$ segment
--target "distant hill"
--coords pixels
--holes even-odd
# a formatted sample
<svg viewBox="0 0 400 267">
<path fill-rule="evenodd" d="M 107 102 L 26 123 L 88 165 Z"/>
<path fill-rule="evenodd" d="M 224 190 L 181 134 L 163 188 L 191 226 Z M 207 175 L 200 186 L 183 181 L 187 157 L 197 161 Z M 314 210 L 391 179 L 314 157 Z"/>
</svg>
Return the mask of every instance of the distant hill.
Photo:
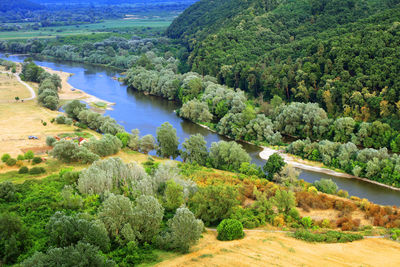
<svg viewBox="0 0 400 267">
<path fill-rule="evenodd" d="M 318 102 L 333 116 L 343 114 L 363 120 L 380 118 L 400 124 L 400 79 L 398 73 L 400 73 L 400 13 L 399 0 L 219 0 L 201 0 L 190 7 L 177 18 L 167 30 L 167 36 L 178 39 L 188 47 L 190 52 L 188 59 L 191 69 L 202 74 L 210 74 L 218 77 L 219 81 L 233 87 L 239 87 L 256 96 L 262 94 L 266 100 L 276 94 L 287 101 Z"/>
<path fill-rule="evenodd" d="M 32 1 L 24 0 L 0 0 L 0 12 L 5 12 L 15 10 L 34 10 L 41 9 L 42 7 L 40 4 L 31 2 Z"/>
</svg>

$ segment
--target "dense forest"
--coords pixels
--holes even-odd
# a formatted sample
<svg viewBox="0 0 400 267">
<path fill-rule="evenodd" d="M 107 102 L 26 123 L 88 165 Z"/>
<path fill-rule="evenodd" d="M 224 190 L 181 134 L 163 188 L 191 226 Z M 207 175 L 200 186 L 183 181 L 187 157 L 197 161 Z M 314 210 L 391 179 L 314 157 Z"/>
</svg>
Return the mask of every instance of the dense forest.
<svg viewBox="0 0 400 267">
<path fill-rule="evenodd" d="M 399 34 L 398 19 L 400 15 L 399 1 L 394 0 L 382 1 L 373 0 L 353 1 L 330 0 L 326 1 L 264 1 L 258 0 L 248 1 L 232 0 L 230 1 L 200 1 L 193 5 L 174 21 L 167 31 L 168 36 L 178 39 L 186 45 L 190 51 L 187 59 L 191 69 L 203 75 L 207 74 L 217 77 L 219 82 L 235 88 L 240 88 L 256 97 L 262 95 L 267 101 L 276 95 L 287 101 L 318 102 L 332 118 L 339 115 L 350 116 L 360 121 L 369 121 L 380 119 L 399 129 L 399 81 L 397 75 L 400 71 L 399 60 Z"/>
</svg>

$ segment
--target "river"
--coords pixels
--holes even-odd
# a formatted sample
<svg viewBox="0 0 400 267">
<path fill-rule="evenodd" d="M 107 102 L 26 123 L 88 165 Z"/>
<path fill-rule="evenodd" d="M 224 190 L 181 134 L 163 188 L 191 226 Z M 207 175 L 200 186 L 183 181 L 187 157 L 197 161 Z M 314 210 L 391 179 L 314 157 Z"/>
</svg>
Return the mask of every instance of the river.
<svg viewBox="0 0 400 267">
<path fill-rule="evenodd" d="M 180 118 L 173 112 L 178 107 L 177 103 L 163 99 L 159 97 L 145 95 L 141 93 L 133 91 L 111 78 L 119 75 L 116 71 L 108 68 L 86 64 L 69 62 L 34 60 L 38 65 L 51 68 L 55 70 L 67 72 L 75 74 L 69 79 L 69 83 L 74 87 L 102 99 L 115 103 L 112 110 L 107 110 L 105 114 L 115 118 L 119 124 L 123 125 L 128 132 L 136 128 L 140 130 L 141 135 L 151 134 L 155 136 L 157 128 L 163 123 L 168 121 L 177 130 L 177 134 L 181 143 L 192 134 L 201 133 L 209 145 L 213 142 L 227 139 L 212 132 L 189 121 Z M 348 191 L 351 196 L 357 196 L 362 198 L 366 198 L 375 203 L 383 205 L 393 205 L 400 206 L 400 192 L 359 180 L 355 179 L 342 178 L 314 172 L 303 170 L 299 178 L 311 183 L 322 178 L 329 178 L 335 181 L 341 189 Z M 254 163 L 261 166 L 266 162 L 259 157 L 260 148 L 256 146 L 243 143 L 243 146 L 251 156 Z M 1 53 L 0 58 L 18 62 L 23 61 L 24 56 L 10 56 L 7 58 Z"/>
</svg>

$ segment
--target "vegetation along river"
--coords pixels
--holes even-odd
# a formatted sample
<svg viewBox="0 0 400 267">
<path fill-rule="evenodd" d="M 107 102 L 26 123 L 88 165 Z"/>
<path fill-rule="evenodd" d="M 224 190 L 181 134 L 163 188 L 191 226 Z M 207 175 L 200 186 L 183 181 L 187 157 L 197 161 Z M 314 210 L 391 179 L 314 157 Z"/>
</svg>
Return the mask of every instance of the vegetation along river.
<svg viewBox="0 0 400 267">
<path fill-rule="evenodd" d="M 192 134 L 201 133 L 205 138 L 209 145 L 214 142 L 227 138 L 225 138 L 193 123 L 179 118 L 173 111 L 179 107 L 176 103 L 157 97 L 145 95 L 141 93 L 133 91 L 111 78 L 119 75 L 116 71 L 107 68 L 79 63 L 36 60 L 37 65 L 75 74 L 69 79 L 69 83 L 74 87 L 82 90 L 101 99 L 116 103 L 112 110 L 108 110 L 105 114 L 112 117 L 128 131 L 136 128 L 140 130 L 141 135 L 151 134 L 155 136 L 157 127 L 167 121 L 175 127 L 181 143 Z M 347 190 L 350 195 L 366 198 L 378 204 L 400 206 L 400 192 L 359 180 L 337 177 L 326 174 L 303 170 L 300 177 L 309 183 L 322 178 L 329 178 L 335 181 L 341 189 Z M 243 146 L 251 156 L 254 164 L 262 165 L 266 162 L 259 157 L 260 147 L 247 144 L 242 144 Z M 6 59 L 9 60 L 19 62 L 23 61 L 24 57 L 20 56 L 11 56 Z M 0 58 L 5 58 L 3 54 L 0 54 Z"/>
</svg>

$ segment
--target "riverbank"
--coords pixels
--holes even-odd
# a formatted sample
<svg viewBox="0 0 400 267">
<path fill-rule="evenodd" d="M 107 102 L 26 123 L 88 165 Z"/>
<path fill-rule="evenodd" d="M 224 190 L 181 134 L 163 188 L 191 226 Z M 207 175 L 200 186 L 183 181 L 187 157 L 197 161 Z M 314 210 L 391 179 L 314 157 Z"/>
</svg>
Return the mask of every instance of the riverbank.
<svg viewBox="0 0 400 267">
<path fill-rule="evenodd" d="M 62 87 L 59 91 L 60 100 L 67 100 L 65 101 L 74 100 L 81 100 L 85 102 L 91 106 L 97 107 L 99 103 L 104 103 L 108 106 L 104 109 L 111 110 L 113 109 L 110 107 L 116 104 L 99 98 L 89 94 L 82 90 L 75 88 L 67 82 L 68 80 L 73 74 L 61 71 L 57 71 L 47 67 L 41 66 L 44 69 L 51 74 L 56 74 L 60 76 L 61 80 Z"/>
<path fill-rule="evenodd" d="M 292 155 L 285 153 L 282 151 L 273 149 L 268 147 L 262 146 L 263 151 L 259 154 L 262 159 L 267 160 L 272 154 L 277 153 L 283 158 L 286 163 L 291 165 L 296 168 L 310 171 L 334 176 L 339 177 L 351 179 L 356 179 L 391 189 L 393 190 L 400 191 L 400 188 L 395 187 L 364 178 L 340 172 L 330 169 L 314 165 L 323 165 L 318 162 L 314 162 L 297 158 Z"/>
<path fill-rule="evenodd" d="M 259 154 L 260 158 L 266 161 L 272 154 L 277 153 L 283 158 L 286 163 L 298 169 L 305 170 L 317 173 L 320 173 L 337 177 L 345 178 L 350 179 L 355 179 L 397 191 L 400 191 L 400 188 L 395 187 L 364 178 L 352 175 L 346 173 L 333 170 L 326 167 L 321 163 L 317 162 L 313 162 L 308 160 L 300 159 L 294 156 L 283 152 L 283 151 L 264 146 L 259 146 L 253 143 L 246 141 L 241 140 L 241 142 L 260 147 L 262 150 Z M 212 132 L 217 133 L 216 131 L 205 125 L 199 123 L 195 123 L 198 125 Z M 224 136 L 230 139 L 228 136 Z M 321 166 L 315 166 L 319 164 Z"/>
</svg>

